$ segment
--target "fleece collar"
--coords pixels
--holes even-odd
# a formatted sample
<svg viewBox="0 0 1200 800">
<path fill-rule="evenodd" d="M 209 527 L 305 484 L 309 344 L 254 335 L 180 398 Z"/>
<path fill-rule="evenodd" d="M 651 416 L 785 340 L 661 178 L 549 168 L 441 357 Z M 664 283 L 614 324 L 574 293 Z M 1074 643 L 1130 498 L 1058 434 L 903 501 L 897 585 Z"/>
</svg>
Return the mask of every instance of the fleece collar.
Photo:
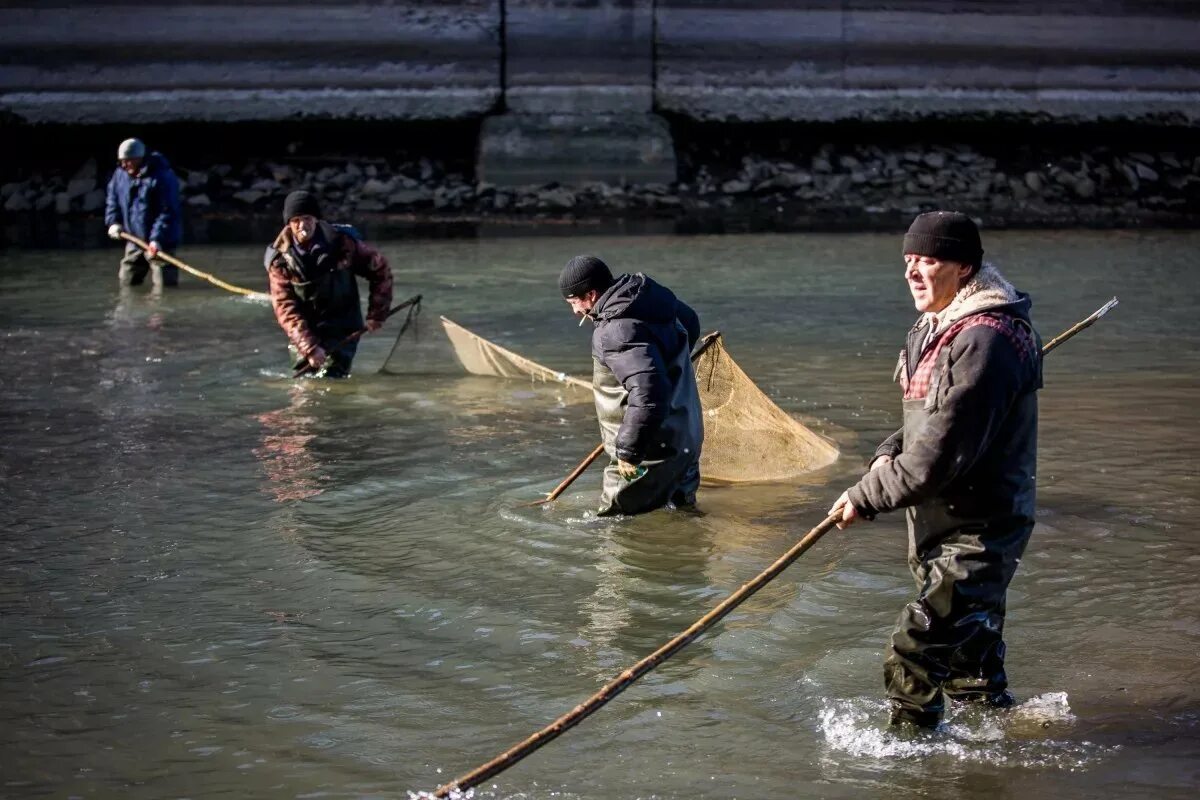
<svg viewBox="0 0 1200 800">
<path fill-rule="evenodd" d="M 956 321 L 970 315 L 989 309 L 1014 303 L 1020 298 L 1017 291 L 1000 273 L 992 264 L 985 262 L 982 267 L 971 280 L 959 290 L 950 304 L 940 312 L 936 313 L 939 331 Z M 927 325 L 934 314 L 926 312 L 921 321 Z"/>
</svg>

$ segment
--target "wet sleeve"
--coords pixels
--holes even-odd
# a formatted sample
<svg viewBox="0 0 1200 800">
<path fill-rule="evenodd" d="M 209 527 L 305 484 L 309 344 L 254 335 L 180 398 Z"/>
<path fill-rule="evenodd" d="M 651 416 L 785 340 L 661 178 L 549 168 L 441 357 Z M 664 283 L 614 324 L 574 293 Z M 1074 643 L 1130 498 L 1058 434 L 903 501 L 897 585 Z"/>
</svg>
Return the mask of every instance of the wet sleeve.
<svg viewBox="0 0 1200 800">
<path fill-rule="evenodd" d="M 918 436 L 903 443 L 903 449 L 890 463 L 868 473 L 849 491 L 849 500 L 862 515 L 869 516 L 919 504 L 936 495 L 956 478 L 966 472 L 990 446 L 1019 393 L 1025 389 L 1025 369 L 1015 348 L 1002 333 L 985 326 L 976 326 L 961 333 L 951 345 L 948 362 L 938 389 L 938 407 L 932 411 Z"/>
<path fill-rule="evenodd" d="M 158 213 L 154 220 L 149 233 L 150 241 L 156 241 L 163 245 L 172 247 L 178 244 L 174 239 L 174 233 L 178 227 L 180 215 L 180 200 L 178 179 L 170 169 L 164 171 L 156 183 Z"/>
<path fill-rule="evenodd" d="M 276 319 L 292 344 L 305 356 L 319 345 L 319 341 L 299 311 L 298 300 L 289 280 L 281 267 L 272 265 L 268 270 L 271 302 Z"/>
<path fill-rule="evenodd" d="M 118 192 L 116 184 L 117 180 L 115 171 L 107 185 L 106 191 L 105 214 L 104 218 L 106 228 L 117 223 L 124 225 L 124 221 L 120 217 L 120 209 L 117 196 Z"/>
<path fill-rule="evenodd" d="M 650 336 L 638 322 L 620 326 L 610 325 L 601 341 L 602 361 L 609 367 L 628 393 L 627 407 L 615 440 L 616 455 L 619 459 L 638 465 L 646 458 L 649 448 L 666 417 L 669 400 L 669 384 L 666 367 L 658 347 L 653 344 Z"/>
<path fill-rule="evenodd" d="M 356 274 L 366 279 L 369 284 L 368 319 L 382 322 L 386 319 L 393 298 L 393 281 L 390 267 L 385 257 L 378 250 L 362 241 L 355 241 L 356 253 L 353 262 L 353 267 Z"/>
</svg>

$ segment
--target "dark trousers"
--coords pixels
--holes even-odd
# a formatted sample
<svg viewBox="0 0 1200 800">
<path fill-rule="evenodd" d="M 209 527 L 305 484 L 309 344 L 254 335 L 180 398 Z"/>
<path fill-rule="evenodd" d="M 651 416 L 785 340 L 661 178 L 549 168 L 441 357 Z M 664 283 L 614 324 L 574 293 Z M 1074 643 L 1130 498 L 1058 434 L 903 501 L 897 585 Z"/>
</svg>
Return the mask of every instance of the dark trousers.
<svg viewBox="0 0 1200 800">
<path fill-rule="evenodd" d="M 1007 589 L 1032 531 L 1033 522 L 1013 520 L 1008 526 L 995 525 L 985 532 L 955 532 L 943 538 L 926 553 L 918 552 L 910 536 L 910 568 L 919 589 L 918 597 L 904 608 L 898 619 L 884 667 L 885 686 L 897 719 L 927 726 L 936 725 L 944 710 L 944 697 L 967 700 L 999 696 L 1007 687 L 1003 634 Z"/>
<path fill-rule="evenodd" d="M 124 256 L 121 260 L 118 276 L 120 284 L 124 286 L 137 286 L 143 283 L 148 273 L 152 276 L 152 287 L 177 286 L 179 279 L 179 269 L 157 258 L 149 259 L 141 248 L 132 243 L 127 243 Z"/>
<path fill-rule="evenodd" d="M 647 469 L 643 474 L 632 480 L 623 479 L 617 470 L 616 462 L 612 461 L 604 470 L 602 494 L 598 517 L 622 514 L 632 515 L 651 511 L 669 504 L 679 507 L 693 507 L 700 478 L 698 457 L 693 454 L 681 454 L 675 458 L 667 460 L 646 460 L 640 465 Z"/>
</svg>

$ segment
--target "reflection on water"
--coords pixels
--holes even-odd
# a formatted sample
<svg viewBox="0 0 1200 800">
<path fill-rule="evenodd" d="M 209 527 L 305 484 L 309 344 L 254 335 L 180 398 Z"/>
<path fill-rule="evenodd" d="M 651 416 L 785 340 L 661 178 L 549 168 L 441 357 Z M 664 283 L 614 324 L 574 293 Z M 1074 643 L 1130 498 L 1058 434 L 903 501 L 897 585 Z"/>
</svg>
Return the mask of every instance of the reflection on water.
<svg viewBox="0 0 1200 800">
<path fill-rule="evenodd" d="M 308 388 L 310 381 L 303 381 L 289 388 L 290 403 L 282 408 L 256 415 L 263 428 L 261 444 L 252 451 L 261 462 L 268 481 L 262 488 L 278 502 L 299 501 L 318 495 L 323 491 L 320 485 L 323 479 L 317 463 L 309 451 L 308 445 L 316 436 L 316 419 L 305 412 L 305 407 L 311 400 L 311 392 Z"/>
<path fill-rule="evenodd" d="M 0 350 L 11 378 L 0 385 L 0 568 L 0 640 L 3 791 L 10 796 L 406 796 L 473 767 L 569 710 L 753 577 L 819 520 L 877 442 L 900 423 L 891 366 L 912 317 L 893 236 L 718 237 L 385 242 L 401 293 L 423 291 L 429 320 L 441 313 L 559 371 L 588 374 L 588 342 L 553 290 L 558 267 L 577 252 L 596 252 L 620 268 L 645 269 L 681 292 L 767 394 L 839 443 L 841 461 L 788 484 L 702 488 L 703 518 L 665 512 L 632 519 L 596 519 L 599 470 L 586 473 L 557 503 L 529 508 L 593 447 L 598 434 L 591 405 L 553 387 L 462 376 L 435 325 L 400 346 L 387 375 L 376 374 L 395 340 L 388 330 L 364 339 L 350 381 L 288 381 L 281 334 L 267 307 L 191 282 L 160 296 L 115 287 L 109 251 L 0 253 Z M 1200 748 L 1200 695 L 1194 679 L 1199 632 L 1196 453 L 1200 446 L 1200 336 L 1190 311 L 1200 300 L 1192 233 L 989 233 L 989 254 L 1035 301 L 1035 320 L 1047 339 L 1118 294 L 1121 307 L 1049 358 L 1042 400 L 1038 527 L 1010 594 L 1009 669 L 1022 705 L 1004 715 L 956 707 L 938 732 L 909 738 L 883 726 L 880 665 L 891 624 L 911 593 L 900 518 L 832 534 L 724 621 L 561 740 L 484 786 L 477 797 L 908 797 L 1193 796 Z M 261 286 L 260 246 L 189 248 L 187 259 L 239 284 Z"/>
</svg>

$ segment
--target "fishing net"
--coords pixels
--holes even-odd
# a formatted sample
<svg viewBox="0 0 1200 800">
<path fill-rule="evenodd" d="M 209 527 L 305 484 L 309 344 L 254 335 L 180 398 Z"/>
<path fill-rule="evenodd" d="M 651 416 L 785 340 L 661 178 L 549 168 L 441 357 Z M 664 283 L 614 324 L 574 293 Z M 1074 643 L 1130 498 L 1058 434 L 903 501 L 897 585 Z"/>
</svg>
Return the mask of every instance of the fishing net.
<svg viewBox="0 0 1200 800">
<path fill-rule="evenodd" d="M 777 481 L 787 479 L 824 467 L 838 458 L 836 446 L 783 411 L 761 391 L 728 354 L 720 333 L 710 333 L 698 343 L 693 360 L 704 418 L 705 437 L 701 458 L 701 475 L 706 482 L 725 483 Z M 551 369 L 501 347 L 442 317 L 442 323 L 460 361 L 468 372 L 481 375 L 559 383 L 587 392 L 582 399 L 592 399 L 591 382 Z"/>
<path fill-rule="evenodd" d="M 442 324 L 458 358 L 466 370 L 472 374 L 510 378 L 527 378 L 534 381 L 564 384 L 581 391 L 581 399 L 591 399 L 592 389 L 590 381 L 581 379 L 551 369 L 499 346 L 473 333 L 445 317 L 441 317 Z"/>
<path fill-rule="evenodd" d="M 836 446 L 783 411 L 747 376 L 725 349 L 723 337 L 717 332 L 705 337 L 698 346 L 693 361 L 704 417 L 705 438 L 701 458 L 701 474 L 706 481 L 723 482 L 777 481 L 791 478 L 833 463 L 839 457 Z"/>
</svg>

